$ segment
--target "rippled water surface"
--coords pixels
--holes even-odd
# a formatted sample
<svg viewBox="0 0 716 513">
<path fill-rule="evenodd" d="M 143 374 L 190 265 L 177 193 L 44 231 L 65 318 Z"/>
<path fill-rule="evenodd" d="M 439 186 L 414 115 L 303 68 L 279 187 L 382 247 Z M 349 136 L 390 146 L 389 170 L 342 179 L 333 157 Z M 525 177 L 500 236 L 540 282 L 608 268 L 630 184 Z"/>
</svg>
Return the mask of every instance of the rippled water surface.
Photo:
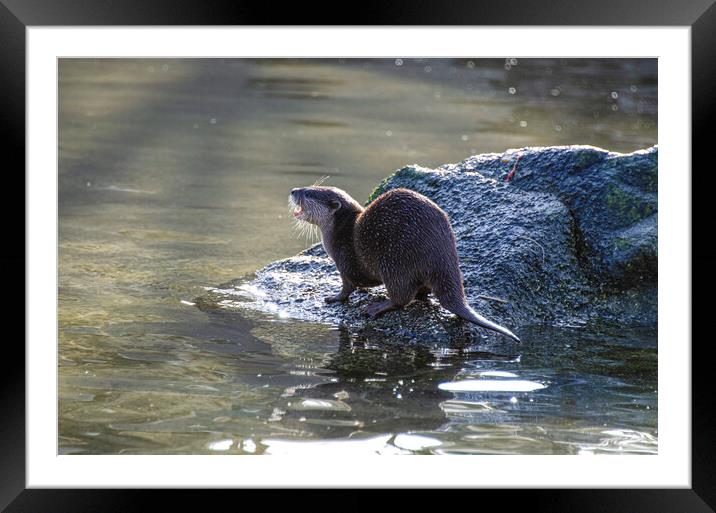
<svg viewBox="0 0 716 513">
<path fill-rule="evenodd" d="M 200 311 L 193 302 L 204 290 L 302 250 L 309 242 L 295 237 L 285 203 L 289 190 L 325 176 L 362 202 L 378 182 L 395 169 L 411 162 L 431 167 L 481 153 L 533 145 L 592 144 L 616 151 L 631 151 L 656 144 L 656 61 L 612 60 L 383 60 L 379 61 L 105 60 L 61 60 L 59 66 L 59 452 L 63 454 L 169 453 L 314 454 L 324 452 L 400 454 L 409 453 L 514 454 L 657 453 L 657 328 L 599 333 L 572 328 L 535 327 L 519 330 L 524 343 L 469 347 L 443 347 L 424 344 L 396 347 L 387 339 L 357 339 L 340 328 L 226 311 Z"/>
</svg>

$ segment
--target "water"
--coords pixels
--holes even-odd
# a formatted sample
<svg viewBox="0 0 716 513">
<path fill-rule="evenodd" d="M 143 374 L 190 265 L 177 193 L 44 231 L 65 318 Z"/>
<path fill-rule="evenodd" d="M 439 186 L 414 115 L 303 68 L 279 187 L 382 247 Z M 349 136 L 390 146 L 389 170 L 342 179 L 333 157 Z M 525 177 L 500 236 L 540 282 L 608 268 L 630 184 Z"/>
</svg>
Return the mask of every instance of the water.
<svg viewBox="0 0 716 513">
<path fill-rule="evenodd" d="M 591 144 L 624 153 L 656 144 L 656 60 L 382 60 L 378 61 L 120 60 L 60 60 L 59 76 L 59 454 L 272 453 L 461 453 L 500 454 L 657 453 L 657 329 L 597 334 L 574 328 L 536 327 L 520 330 L 525 344 L 479 347 L 394 346 L 389 339 L 358 340 L 339 328 L 268 317 L 250 319 L 229 311 L 202 311 L 192 303 L 203 291 L 306 248 L 309 241 L 294 238 L 285 200 L 291 188 L 308 185 L 324 176 L 362 201 L 385 175 L 410 162 L 432 167 L 479 153 L 532 145 Z"/>
</svg>

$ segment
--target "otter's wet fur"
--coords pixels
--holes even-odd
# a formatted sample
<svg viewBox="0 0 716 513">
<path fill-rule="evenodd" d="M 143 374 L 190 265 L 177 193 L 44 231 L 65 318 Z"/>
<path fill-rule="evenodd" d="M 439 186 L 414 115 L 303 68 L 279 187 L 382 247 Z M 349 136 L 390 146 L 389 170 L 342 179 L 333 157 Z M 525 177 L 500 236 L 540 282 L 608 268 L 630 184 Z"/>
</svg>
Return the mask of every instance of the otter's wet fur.
<svg viewBox="0 0 716 513">
<path fill-rule="evenodd" d="M 334 261 L 342 279 L 342 289 L 337 295 L 326 298 L 326 302 L 345 301 L 355 289 L 385 284 L 389 300 L 370 304 L 366 310 L 373 319 L 388 311 L 402 308 L 417 298 L 424 299 L 432 292 L 443 307 L 460 317 L 479 326 L 501 333 L 519 342 L 519 338 L 509 330 L 482 317 L 467 304 L 453 230 L 448 217 L 441 208 L 425 196 L 407 189 L 395 189 L 385 192 L 364 208 L 342 189 L 318 186 L 293 189 L 289 198 L 294 218 L 300 223 L 309 223 L 319 228 L 325 251 Z"/>
</svg>

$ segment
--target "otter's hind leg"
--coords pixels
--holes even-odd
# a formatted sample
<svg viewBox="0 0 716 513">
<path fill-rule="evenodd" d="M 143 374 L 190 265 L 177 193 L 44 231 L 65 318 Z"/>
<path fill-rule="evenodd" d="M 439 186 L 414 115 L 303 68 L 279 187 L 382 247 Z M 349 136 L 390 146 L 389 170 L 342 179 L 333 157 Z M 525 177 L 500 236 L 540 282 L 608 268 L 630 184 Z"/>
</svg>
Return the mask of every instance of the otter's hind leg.
<svg viewBox="0 0 716 513">
<path fill-rule="evenodd" d="M 411 302 L 415 297 L 419 287 L 402 284 L 392 284 L 386 283 L 386 289 L 390 300 L 371 303 L 367 308 L 368 315 L 375 319 L 386 312 L 402 308 Z"/>
<path fill-rule="evenodd" d="M 420 288 L 416 294 L 415 299 L 421 301 L 428 301 L 428 297 L 431 292 L 431 288 L 424 286 Z"/>
<path fill-rule="evenodd" d="M 387 312 L 398 308 L 389 300 L 385 301 L 377 301 L 373 302 L 366 307 L 366 312 L 371 318 L 375 319 Z"/>
</svg>

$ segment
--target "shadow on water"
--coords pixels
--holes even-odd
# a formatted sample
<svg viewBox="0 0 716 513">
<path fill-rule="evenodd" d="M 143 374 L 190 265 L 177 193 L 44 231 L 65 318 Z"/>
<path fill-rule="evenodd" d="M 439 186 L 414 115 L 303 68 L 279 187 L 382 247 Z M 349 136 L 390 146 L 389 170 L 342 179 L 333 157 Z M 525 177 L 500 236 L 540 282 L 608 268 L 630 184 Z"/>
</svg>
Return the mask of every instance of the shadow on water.
<svg viewBox="0 0 716 513">
<path fill-rule="evenodd" d="M 276 453 L 310 450 L 335 450 L 350 442 L 355 450 L 384 453 L 402 452 L 449 453 L 569 453 L 592 452 L 650 453 L 656 450 L 656 439 L 647 433 L 656 427 L 643 413 L 656 410 L 655 332 L 648 330 L 633 330 L 627 333 L 592 333 L 563 328 L 533 328 L 526 331 L 527 344 L 496 343 L 483 348 L 458 344 L 399 344 L 378 335 L 356 336 L 346 327 L 331 328 L 303 323 L 280 323 L 268 320 L 258 322 L 256 331 L 285 362 L 301 362 L 283 375 L 272 375 L 271 386 L 282 388 L 281 400 L 271 413 L 270 421 L 283 430 L 280 436 L 254 433 L 249 442 L 252 451 Z M 243 452 L 241 437 L 227 438 L 237 452 Z M 646 431 L 633 430 L 637 425 Z"/>
</svg>

